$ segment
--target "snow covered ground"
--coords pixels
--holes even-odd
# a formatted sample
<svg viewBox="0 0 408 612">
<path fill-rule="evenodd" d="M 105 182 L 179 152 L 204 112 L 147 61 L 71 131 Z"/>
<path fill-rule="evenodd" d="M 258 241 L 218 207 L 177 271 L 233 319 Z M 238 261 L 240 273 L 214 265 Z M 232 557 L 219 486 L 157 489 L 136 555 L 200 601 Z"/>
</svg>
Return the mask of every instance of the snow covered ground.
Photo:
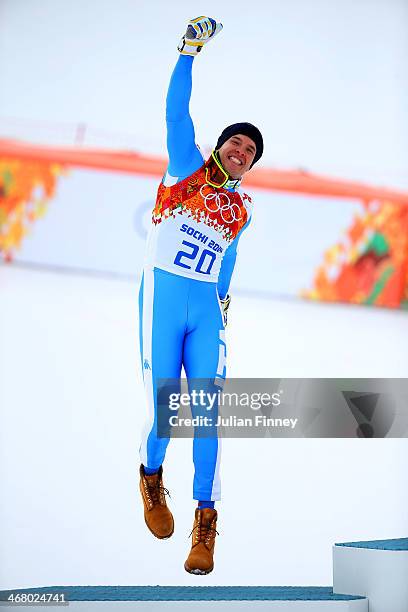
<svg viewBox="0 0 408 612">
<path fill-rule="evenodd" d="M 145 409 L 139 364 L 137 330 L 137 284 L 108 278 L 58 273 L 13 266 L 0 266 L 0 485 L 3 503 L 0 508 L 0 588 L 78 584 L 219 584 L 298 585 L 331 584 L 331 547 L 334 542 L 406 536 L 408 527 L 407 446 L 405 439 L 346 440 L 342 439 L 223 440 L 223 501 L 218 504 L 220 518 L 215 571 L 207 577 L 190 576 L 183 569 L 193 517 L 192 478 L 191 440 L 172 440 L 165 463 L 165 483 L 173 495 L 170 503 L 175 516 L 176 532 L 169 541 L 156 541 L 145 528 L 138 489 L 138 445 Z M 230 377 L 408 377 L 408 313 L 376 309 L 280 300 L 256 300 L 248 296 L 234 295 L 227 334 Z"/>
</svg>

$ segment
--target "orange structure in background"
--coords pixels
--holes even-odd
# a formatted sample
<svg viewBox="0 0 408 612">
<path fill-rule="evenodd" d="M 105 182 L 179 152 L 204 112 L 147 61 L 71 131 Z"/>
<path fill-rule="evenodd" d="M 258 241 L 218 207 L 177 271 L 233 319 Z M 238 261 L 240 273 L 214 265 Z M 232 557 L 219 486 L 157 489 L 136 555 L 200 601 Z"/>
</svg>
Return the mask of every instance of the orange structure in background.
<svg viewBox="0 0 408 612">
<path fill-rule="evenodd" d="M 355 217 L 351 226 L 341 240 L 324 254 L 324 260 L 315 273 L 314 288 L 303 292 L 304 297 L 326 301 L 343 301 L 360 304 L 383 306 L 396 308 L 408 306 L 408 208 L 388 201 L 374 201 L 367 204 L 364 215 Z"/>
<path fill-rule="evenodd" d="M 408 193 L 384 188 L 378 188 L 352 181 L 345 181 L 324 177 L 301 171 L 281 171 L 263 168 L 254 168 L 245 178 L 245 186 L 259 189 L 299 194 L 361 200 L 365 206 L 363 215 L 357 216 L 343 238 L 324 253 L 322 263 L 316 271 L 312 288 L 302 291 L 303 296 L 312 299 L 328 301 L 343 301 L 362 304 L 372 304 L 397 308 L 408 303 Z M 45 212 L 47 203 L 54 195 L 58 178 L 68 167 L 77 167 L 161 177 L 165 171 L 167 162 L 164 158 L 142 155 L 134 152 L 64 147 L 51 147 L 0 139 L 0 251 L 5 259 L 11 260 L 14 249 L 18 248 L 30 225 Z"/>
<path fill-rule="evenodd" d="M 61 173 L 61 166 L 53 162 L 37 160 L 20 159 L 16 157 L 0 156 L 0 251 L 6 261 L 11 260 L 13 252 L 20 246 L 31 224 L 45 214 L 48 201 L 54 196 L 58 177 Z"/>
</svg>

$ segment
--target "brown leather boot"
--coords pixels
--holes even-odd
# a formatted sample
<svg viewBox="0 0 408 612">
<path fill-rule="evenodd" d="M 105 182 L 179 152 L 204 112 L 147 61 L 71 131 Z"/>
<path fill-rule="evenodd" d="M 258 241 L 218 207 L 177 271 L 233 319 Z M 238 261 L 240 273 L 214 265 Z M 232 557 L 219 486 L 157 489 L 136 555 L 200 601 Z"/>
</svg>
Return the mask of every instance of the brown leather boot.
<svg viewBox="0 0 408 612">
<path fill-rule="evenodd" d="M 206 508 L 201 509 L 197 508 L 195 512 L 195 519 L 192 531 L 192 547 L 189 555 L 184 565 L 186 571 L 193 574 L 197 574 L 201 575 L 210 573 L 214 567 L 213 557 L 214 553 L 216 531 L 217 513 L 216 509 Z"/>
<path fill-rule="evenodd" d="M 174 522 L 173 517 L 166 503 L 165 495 L 170 493 L 163 485 L 163 481 L 162 476 L 163 472 L 162 465 L 157 474 L 149 475 L 145 474 L 143 464 L 140 467 L 140 490 L 142 495 L 144 506 L 144 516 L 146 524 L 153 535 L 160 539 L 165 539 L 170 537 L 174 531 Z"/>
</svg>

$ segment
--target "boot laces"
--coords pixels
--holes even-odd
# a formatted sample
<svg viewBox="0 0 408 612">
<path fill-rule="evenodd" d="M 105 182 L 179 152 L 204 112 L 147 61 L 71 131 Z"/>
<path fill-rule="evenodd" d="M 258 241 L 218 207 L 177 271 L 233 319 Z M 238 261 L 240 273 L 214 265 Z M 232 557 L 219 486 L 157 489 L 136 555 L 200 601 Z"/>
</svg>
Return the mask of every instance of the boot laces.
<svg viewBox="0 0 408 612">
<path fill-rule="evenodd" d="M 165 487 L 161 485 L 159 480 L 156 481 L 158 482 L 152 483 L 148 481 L 147 482 L 148 489 L 153 503 L 154 504 L 161 503 L 161 497 L 167 495 L 171 498 L 169 490 Z"/>
<path fill-rule="evenodd" d="M 206 542 L 211 536 L 220 535 L 216 528 L 212 527 L 210 522 L 206 524 L 204 523 L 197 523 L 193 528 L 190 533 L 188 537 L 191 537 L 194 531 L 198 528 L 198 535 L 199 533 L 198 540 L 200 542 Z"/>
</svg>

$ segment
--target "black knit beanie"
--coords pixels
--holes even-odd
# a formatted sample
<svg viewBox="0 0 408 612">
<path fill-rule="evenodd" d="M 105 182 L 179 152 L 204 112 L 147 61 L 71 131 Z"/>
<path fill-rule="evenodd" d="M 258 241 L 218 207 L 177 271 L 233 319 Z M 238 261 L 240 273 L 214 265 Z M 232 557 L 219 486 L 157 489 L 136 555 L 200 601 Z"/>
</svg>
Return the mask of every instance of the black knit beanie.
<svg viewBox="0 0 408 612">
<path fill-rule="evenodd" d="M 260 159 L 263 153 L 263 139 L 260 130 L 252 124 L 247 122 L 242 122 L 240 123 L 236 123 L 226 127 L 222 132 L 218 139 L 216 146 L 217 151 L 228 139 L 237 134 L 241 134 L 246 136 L 253 140 L 256 146 L 256 151 L 254 159 L 251 165 L 251 167 Z"/>
</svg>

